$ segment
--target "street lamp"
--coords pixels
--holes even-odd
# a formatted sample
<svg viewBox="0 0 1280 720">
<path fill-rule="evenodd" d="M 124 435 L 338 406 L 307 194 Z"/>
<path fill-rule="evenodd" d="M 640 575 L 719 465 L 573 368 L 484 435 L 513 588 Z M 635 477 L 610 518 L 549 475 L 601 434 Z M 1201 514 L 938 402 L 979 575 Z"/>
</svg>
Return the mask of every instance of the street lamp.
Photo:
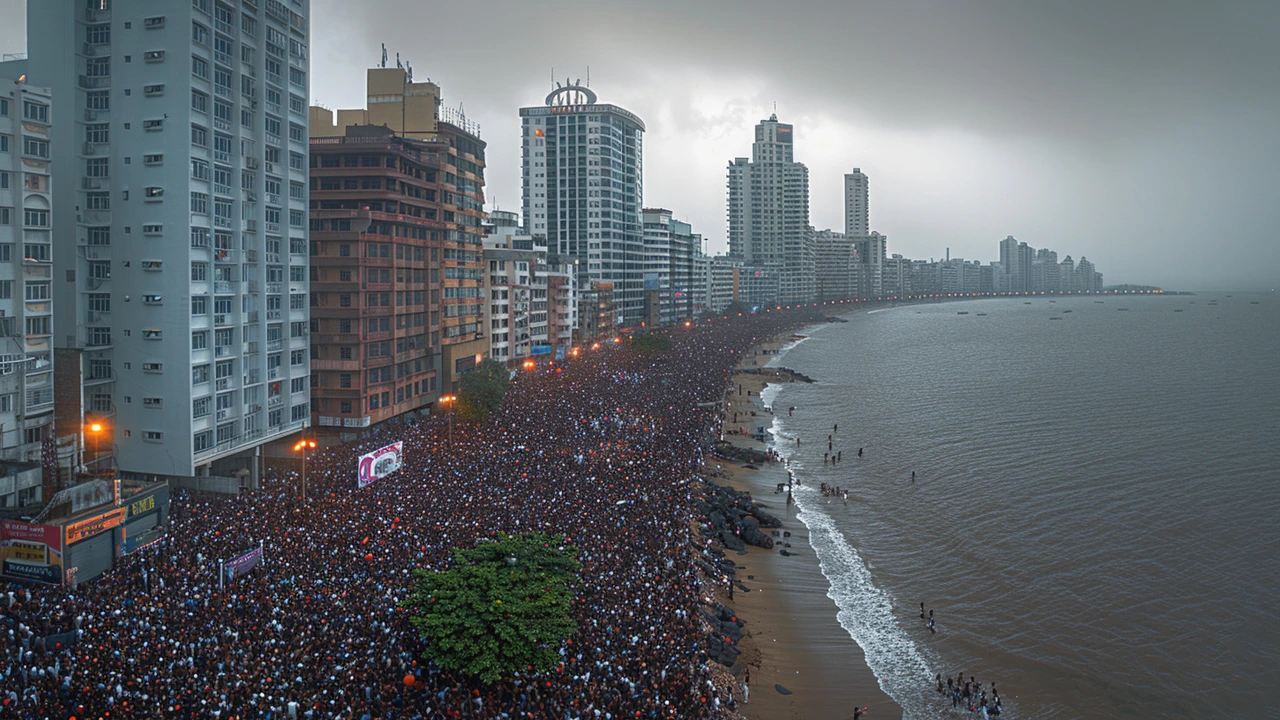
<svg viewBox="0 0 1280 720">
<path fill-rule="evenodd" d="M 441 404 L 448 404 L 450 409 L 448 416 L 449 445 L 452 450 L 454 444 L 453 431 L 454 403 L 457 401 L 457 395 L 443 395 L 440 399 Z"/>
<path fill-rule="evenodd" d="M 316 445 L 315 439 L 308 439 L 304 438 L 294 445 L 294 452 L 302 452 L 302 500 L 306 502 L 306 457 L 308 449 L 314 449 Z"/>
<path fill-rule="evenodd" d="M 97 463 L 99 456 L 99 442 L 100 434 L 103 428 L 102 423 L 92 423 L 89 428 L 93 436 L 94 441 L 93 446 L 93 465 Z"/>
</svg>

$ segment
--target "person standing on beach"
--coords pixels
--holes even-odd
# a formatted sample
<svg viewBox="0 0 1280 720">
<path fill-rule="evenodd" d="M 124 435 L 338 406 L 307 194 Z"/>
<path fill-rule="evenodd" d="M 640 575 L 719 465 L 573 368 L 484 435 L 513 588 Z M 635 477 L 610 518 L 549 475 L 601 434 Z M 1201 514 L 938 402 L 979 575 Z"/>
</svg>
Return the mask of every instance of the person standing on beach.
<svg viewBox="0 0 1280 720">
<path fill-rule="evenodd" d="M 925 620 L 926 616 L 925 603 L 921 601 L 920 606 L 920 618 Z"/>
<path fill-rule="evenodd" d="M 749 703 L 749 692 L 750 672 L 749 665 L 744 671 L 742 686 L 744 704 Z"/>
<path fill-rule="evenodd" d="M 862 457 L 863 455 L 863 449 L 861 446 L 858 451 L 858 457 Z"/>
<path fill-rule="evenodd" d="M 916 475 L 915 471 L 912 471 L 911 476 L 911 482 L 915 483 Z"/>
<path fill-rule="evenodd" d="M 837 424 L 833 424 L 833 434 L 838 432 L 838 422 Z"/>
</svg>

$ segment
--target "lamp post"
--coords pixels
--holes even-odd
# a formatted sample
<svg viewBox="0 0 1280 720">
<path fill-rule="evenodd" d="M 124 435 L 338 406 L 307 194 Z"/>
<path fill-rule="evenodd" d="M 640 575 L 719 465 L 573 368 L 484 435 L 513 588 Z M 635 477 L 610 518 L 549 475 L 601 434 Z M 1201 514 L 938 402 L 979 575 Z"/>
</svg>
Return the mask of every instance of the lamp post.
<svg viewBox="0 0 1280 720">
<path fill-rule="evenodd" d="M 302 494 L 302 500 L 306 502 L 306 457 L 308 449 L 313 449 L 317 446 L 315 440 L 303 438 L 294 447 L 294 452 L 302 452 L 302 472 L 301 476 Z"/>
<path fill-rule="evenodd" d="M 449 405 L 448 422 L 449 444 L 451 450 L 454 445 L 453 427 L 454 411 L 454 404 L 457 400 L 457 395 L 443 395 L 440 399 L 440 403 Z"/>
<path fill-rule="evenodd" d="M 92 423 L 89 427 L 93 437 L 93 464 L 96 465 L 99 457 L 99 442 L 100 434 L 103 428 L 102 424 L 98 423 Z"/>
</svg>

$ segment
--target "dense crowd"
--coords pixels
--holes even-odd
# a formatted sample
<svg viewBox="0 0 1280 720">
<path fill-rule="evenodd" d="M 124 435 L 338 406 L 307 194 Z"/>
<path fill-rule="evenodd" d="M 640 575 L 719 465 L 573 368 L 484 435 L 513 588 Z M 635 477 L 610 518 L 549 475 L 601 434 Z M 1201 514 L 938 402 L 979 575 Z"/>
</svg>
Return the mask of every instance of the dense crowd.
<svg viewBox="0 0 1280 720">
<path fill-rule="evenodd" d="M 520 376 L 511 386 L 501 411 L 485 425 L 456 424 L 451 435 L 441 417 L 377 431 L 360 442 L 320 450 L 308 459 L 307 500 L 302 502 L 297 474 L 273 473 L 259 491 L 233 498 L 174 494 L 170 529 L 165 539 L 120 560 L 117 568 L 75 592 L 51 587 L 18 588 L 0 600 L 0 718 L 379 718 L 532 718 L 549 720 L 720 717 L 729 700 L 711 681 L 698 608 L 710 591 L 699 575 L 689 537 L 697 471 L 721 424 L 717 408 L 696 406 L 721 397 L 737 356 L 793 322 L 784 312 L 750 318 L 722 320 L 676 331 L 673 350 L 652 359 L 613 345 Z M 581 551 L 583 570 L 574 605 L 579 631 L 559 649 L 564 662 L 547 674 L 524 673 L 490 686 L 439 670 L 421 659 L 423 645 L 397 603 L 407 595 L 413 568 L 443 569 L 451 546 L 471 546 L 497 533 L 537 530 L 565 534 Z M 358 491 L 355 480 L 358 455 L 397 440 L 406 442 L 401 471 Z M 219 591 L 219 563 L 261 544 L 263 563 Z"/>
</svg>

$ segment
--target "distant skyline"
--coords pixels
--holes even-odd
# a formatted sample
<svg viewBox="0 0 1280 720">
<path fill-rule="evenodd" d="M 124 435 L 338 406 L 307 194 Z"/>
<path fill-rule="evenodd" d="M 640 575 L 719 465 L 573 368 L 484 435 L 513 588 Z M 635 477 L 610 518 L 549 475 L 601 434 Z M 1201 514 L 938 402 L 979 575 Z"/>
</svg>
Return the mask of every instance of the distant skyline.
<svg viewBox="0 0 1280 720">
<path fill-rule="evenodd" d="M 725 171 L 732 158 L 750 155 L 753 126 L 776 109 L 780 121 L 795 124 L 796 159 L 810 167 L 811 223 L 817 228 L 843 229 L 843 175 L 858 166 L 870 177 L 870 227 L 888 236 L 889 252 L 919 258 L 962 257 L 990 262 L 1004 236 L 1095 261 L 1111 283 L 1149 283 L 1175 289 L 1270 289 L 1280 284 L 1280 212 L 1273 169 L 1280 155 L 1280 93 L 1275 93 L 1275 68 L 1280 66 L 1280 2 L 1015 3 L 914 0 L 773 3 L 649 0 L 641 6 L 617 2 L 493 0 L 480 12 L 471 3 L 312 0 L 312 101 L 333 108 L 363 105 L 365 69 L 378 62 L 381 42 L 414 66 L 415 78 L 439 82 L 447 105 L 463 104 L 489 146 L 487 180 L 490 207 L 520 210 L 519 107 L 541 103 L 555 78 L 590 79 L 601 101 L 625 107 L 645 119 L 645 205 L 668 207 L 706 237 L 712 254 L 726 249 Z M 0 52 L 25 50 L 20 21 L 0 27 Z M 23 0 L 0 0 L 0 17 L 24 18 Z"/>
</svg>

